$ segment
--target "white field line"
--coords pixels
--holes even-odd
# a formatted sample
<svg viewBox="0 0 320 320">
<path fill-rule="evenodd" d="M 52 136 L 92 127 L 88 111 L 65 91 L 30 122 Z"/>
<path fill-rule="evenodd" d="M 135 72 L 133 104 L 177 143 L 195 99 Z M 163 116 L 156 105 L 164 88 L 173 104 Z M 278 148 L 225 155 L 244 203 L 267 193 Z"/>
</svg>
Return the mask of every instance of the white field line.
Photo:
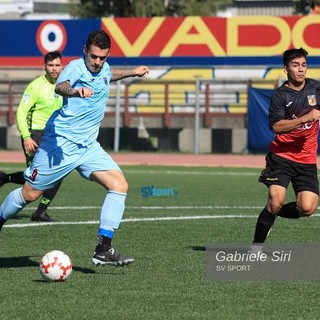
<svg viewBox="0 0 320 320">
<path fill-rule="evenodd" d="M 162 217 L 144 218 L 131 218 L 123 219 L 120 223 L 137 222 L 145 222 L 166 221 L 170 221 L 193 220 L 217 219 L 236 219 L 257 218 L 257 215 L 236 215 L 233 214 L 229 215 L 212 215 L 190 216 Z M 36 222 L 21 224 L 12 224 L 4 225 L 3 227 L 11 228 L 34 227 L 39 227 L 51 225 L 88 225 L 97 224 L 100 222 L 97 220 L 93 220 L 91 221 L 63 222 L 47 222 L 49 223 L 44 222 L 34 223 Z M 320 217 L 320 214 L 314 214 L 313 217 Z"/>
<path fill-rule="evenodd" d="M 179 220 L 189 220 L 206 219 L 239 218 L 243 218 L 256 217 L 253 215 L 205 215 L 199 216 L 187 215 L 189 216 L 167 217 L 138 218 L 131 218 L 123 219 L 121 223 L 132 222 L 162 221 Z M 261 207 L 240 206 L 127 206 L 126 210 L 134 209 L 145 210 L 190 210 L 213 209 L 261 209 Z M 4 227 L 10 227 L 8 228 L 19 227 L 31 227 L 51 225 L 68 225 L 91 224 L 98 224 L 100 221 L 88 221 L 68 222 L 57 222 L 47 223 L 43 222 L 35 223 L 35 222 L 23 224 L 12 224 L 4 225 Z M 65 206 L 63 207 L 53 206 L 49 208 L 52 210 L 91 210 L 93 209 L 100 210 L 101 207 L 97 206 Z M 30 210 L 34 211 L 36 207 L 25 207 L 23 211 Z"/>
<path fill-rule="evenodd" d="M 201 210 L 206 209 L 210 210 L 214 209 L 221 210 L 235 209 L 240 210 L 262 210 L 263 206 L 127 206 L 125 210 L 165 210 Z M 57 206 L 50 206 L 50 209 L 55 210 L 100 210 L 102 206 L 69 206 L 71 207 L 65 206 L 61 207 Z M 34 210 L 37 208 L 35 207 L 26 207 L 22 210 L 24 211 L 29 210 L 29 211 Z M 320 207 L 317 208 L 319 211 Z"/>
<path fill-rule="evenodd" d="M 237 209 L 241 210 L 256 209 L 262 209 L 262 206 L 219 206 L 213 205 L 215 206 L 128 206 L 127 205 L 126 210 L 135 210 L 139 209 L 144 210 L 191 210 L 212 209 Z M 100 211 L 101 206 L 60 206 L 50 206 L 51 211 L 52 210 L 86 210 L 99 209 Z M 35 207 L 26 207 L 22 210 L 34 210 L 37 208 Z"/>
<path fill-rule="evenodd" d="M 226 219 L 241 218 L 256 218 L 256 216 L 252 215 L 204 215 L 202 216 L 188 216 L 164 217 L 142 218 L 132 218 L 122 219 L 121 223 L 136 222 L 144 222 L 165 221 L 189 220 L 215 219 L 221 219 L 228 218 Z M 12 224 L 4 225 L 3 227 L 13 228 L 28 227 L 32 227 L 52 225 L 88 225 L 97 224 L 99 223 L 98 219 L 97 221 L 91 220 L 93 221 L 62 222 L 64 221 L 58 222 L 40 222 L 36 223 L 36 222 L 21 224 Z"/>
</svg>

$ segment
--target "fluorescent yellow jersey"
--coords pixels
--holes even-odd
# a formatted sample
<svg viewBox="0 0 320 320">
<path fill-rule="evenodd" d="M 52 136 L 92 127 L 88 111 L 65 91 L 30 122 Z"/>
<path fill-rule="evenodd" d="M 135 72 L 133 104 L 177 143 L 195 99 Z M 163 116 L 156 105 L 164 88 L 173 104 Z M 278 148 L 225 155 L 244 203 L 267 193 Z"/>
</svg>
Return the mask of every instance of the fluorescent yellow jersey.
<svg viewBox="0 0 320 320">
<path fill-rule="evenodd" d="M 51 114 L 62 107 L 62 97 L 55 93 L 55 84 L 49 83 L 44 75 L 37 78 L 30 83 L 27 86 L 22 97 L 16 113 L 18 128 L 23 139 L 30 137 L 30 130 L 43 130 Z"/>
</svg>

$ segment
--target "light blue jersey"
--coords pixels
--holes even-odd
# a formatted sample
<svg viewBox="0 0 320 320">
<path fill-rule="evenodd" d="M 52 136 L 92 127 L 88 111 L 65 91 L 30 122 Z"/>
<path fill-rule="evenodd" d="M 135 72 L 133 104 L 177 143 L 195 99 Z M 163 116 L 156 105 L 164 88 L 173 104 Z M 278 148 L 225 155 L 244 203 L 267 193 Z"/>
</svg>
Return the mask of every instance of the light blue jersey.
<svg viewBox="0 0 320 320">
<path fill-rule="evenodd" d="M 85 98 L 72 97 L 63 99 L 63 105 L 61 109 L 53 114 L 48 121 L 45 130 L 45 134 L 49 136 L 62 136 L 67 139 L 83 146 L 89 145 L 96 140 L 99 132 L 99 127 L 101 122 L 104 117 L 107 101 L 109 97 L 109 83 L 112 76 L 109 64 L 105 62 L 99 73 L 93 73 L 89 71 L 85 64 L 84 57 L 76 60 L 71 61 L 62 72 L 57 80 L 57 84 L 65 81 L 69 81 L 71 86 L 75 89 L 83 87 L 91 89 L 94 93 L 91 97 Z"/>
<path fill-rule="evenodd" d="M 121 170 L 107 152 L 106 153 L 97 141 L 100 123 L 104 117 L 107 102 L 109 95 L 109 83 L 112 76 L 110 67 L 106 62 L 99 73 L 93 73 L 88 70 L 86 66 L 83 58 L 69 62 L 69 64 L 59 76 L 57 83 L 69 81 L 71 86 L 76 89 L 83 87 L 91 89 L 94 93 L 91 97 L 87 98 L 74 97 L 64 98 L 62 108 L 54 113 L 49 119 L 45 128 L 45 133 L 31 165 L 25 172 L 25 178 L 36 190 L 46 190 L 52 188 L 68 174 L 75 169 L 85 178 L 90 179 L 91 173 L 96 171 Z"/>
</svg>

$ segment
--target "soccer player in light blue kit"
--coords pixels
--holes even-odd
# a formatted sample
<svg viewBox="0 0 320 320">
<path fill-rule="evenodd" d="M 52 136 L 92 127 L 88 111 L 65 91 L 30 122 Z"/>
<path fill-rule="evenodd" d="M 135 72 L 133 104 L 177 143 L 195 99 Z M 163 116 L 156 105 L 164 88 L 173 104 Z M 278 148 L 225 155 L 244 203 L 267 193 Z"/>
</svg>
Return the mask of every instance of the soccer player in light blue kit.
<svg viewBox="0 0 320 320">
<path fill-rule="evenodd" d="M 128 185 L 126 180 L 121 170 L 108 153 L 105 152 L 97 141 L 100 123 L 104 117 L 105 109 L 109 94 L 109 82 L 118 80 L 128 77 L 141 77 L 149 73 L 149 68 L 145 66 L 139 66 L 132 70 L 111 68 L 106 61 L 109 55 L 111 44 L 110 37 L 103 30 L 98 30 L 91 33 L 84 48 L 84 57 L 80 59 L 71 61 L 60 75 L 56 85 L 56 93 L 63 96 L 63 106 L 50 117 L 47 123 L 42 141 L 36 153 L 31 166 L 26 169 L 25 174 L 26 182 L 23 187 L 12 191 L 3 202 L 0 208 L 0 229 L 7 220 L 19 212 L 29 203 L 36 200 L 42 195 L 43 191 L 53 187 L 72 171 L 76 169 L 82 177 L 97 182 L 108 191 L 101 210 L 97 244 L 92 260 L 95 265 L 112 265 L 117 266 L 132 263 L 134 259 L 117 252 L 113 248 L 111 244 L 114 232 L 119 226 L 124 211 Z"/>
</svg>

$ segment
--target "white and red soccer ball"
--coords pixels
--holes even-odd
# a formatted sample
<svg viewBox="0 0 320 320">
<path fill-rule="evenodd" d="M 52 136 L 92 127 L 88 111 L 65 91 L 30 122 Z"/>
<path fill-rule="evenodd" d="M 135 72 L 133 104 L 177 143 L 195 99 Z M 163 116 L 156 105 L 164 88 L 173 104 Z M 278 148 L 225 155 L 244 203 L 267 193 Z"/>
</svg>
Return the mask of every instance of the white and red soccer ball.
<svg viewBox="0 0 320 320">
<path fill-rule="evenodd" d="M 40 273 L 44 280 L 52 282 L 53 281 L 64 281 L 69 278 L 72 272 L 72 262 L 67 254 L 59 250 L 54 250 L 45 254 L 42 258 L 40 262 Z"/>
</svg>

